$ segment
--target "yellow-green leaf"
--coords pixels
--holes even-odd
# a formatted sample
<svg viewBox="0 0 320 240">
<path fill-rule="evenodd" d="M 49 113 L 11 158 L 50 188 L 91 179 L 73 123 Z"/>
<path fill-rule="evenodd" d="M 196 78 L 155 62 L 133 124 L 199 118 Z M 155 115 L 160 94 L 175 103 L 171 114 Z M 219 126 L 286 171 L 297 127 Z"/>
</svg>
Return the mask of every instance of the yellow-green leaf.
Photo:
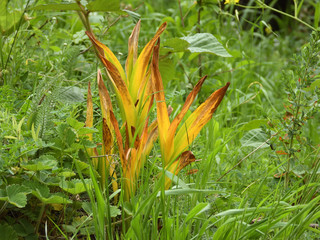
<svg viewBox="0 0 320 240">
<path fill-rule="evenodd" d="M 159 38 L 162 33 L 165 29 L 167 25 L 165 21 L 159 28 L 155 35 L 148 43 L 144 48 L 140 54 L 133 68 L 132 74 L 129 80 L 129 90 L 133 99 L 134 103 L 137 100 L 138 96 L 138 91 L 142 88 L 143 90 L 144 86 L 143 87 L 142 82 L 146 74 L 147 68 L 150 61 L 150 60 L 154 45 Z"/>
<path fill-rule="evenodd" d="M 219 89 L 210 95 L 208 99 L 197 108 L 188 118 L 185 122 L 183 126 L 179 129 L 174 141 L 175 151 L 175 156 L 187 149 L 187 148 L 193 141 L 205 124 L 211 119 L 213 114 L 221 102 L 230 84 L 228 82 L 225 86 Z"/>
<path fill-rule="evenodd" d="M 129 38 L 128 45 L 128 56 L 126 62 L 126 67 L 127 79 L 130 79 L 133 67 L 137 59 L 138 47 L 138 41 L 140 29 L 141 21 L 140 19 L 134 28 Z M 129 85 L 129 83 L 127 80 L 126 84 Z"/>
</svg>

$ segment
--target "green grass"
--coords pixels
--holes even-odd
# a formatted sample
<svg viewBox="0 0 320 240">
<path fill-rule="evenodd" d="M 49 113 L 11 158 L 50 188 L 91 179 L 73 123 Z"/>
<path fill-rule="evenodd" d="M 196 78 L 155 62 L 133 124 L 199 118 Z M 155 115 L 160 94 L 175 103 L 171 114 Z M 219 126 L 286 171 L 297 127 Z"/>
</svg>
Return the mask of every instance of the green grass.
<svg viewBox="0 0 320 240">
<path fill-rule="evenodd" d="M 103 191 L 98 173 L 94 168 L 84 149 L 101 142 L 101 115 L 95 76 L 97 68 L 101 66 L 95 56 L 78 15 L 72 11 L 57 11 L 27 10 L 29 19 L 11 32 L 0 35 L 1 58 L 0 67 L 0 231 L 6 239 L 48 239 L 61 237 L 67 239 L 319 239 L 319 177 L 320 156 L 319 149 L 319 65 L 318 48 L 314 48 L 314 62 L 309 64 L 312 54 L 306 53 L 312 29 L 296 20 L 279 15 L 269 9 L 245 8 L 221 4 L 216 1 L 181 1 L 182 20 L 178 1 L 132 1 L 121 2 L 121 8 L 130 10 L 137 15 L 126 16 L 115 13 L 92 13 L 90 19 L 93 30 L 99 39 L 109 47 L 124 65 L 127 52 L 127 40 L 137 18 L 142 18 L 139 47 L 149 41 L 160 24 L 167 20 L 168 26 L 161 38 L 162 46 L 171 39 L 206 32 L 213 34 L 233 57 L 225 58 L 203 52 L 199 63 L 199 54 L 182 51 L 169 51 L 162 47 L 160 52 L 160 69 L 164 82 L 167 100 L 173 109 L 170 119 L 178 113 L 188 94 L 199 79 L 200 63 L 202 74 L 208 77 L 192 107 L 192 111 L 215 90 L 231 81 L 228 91 L 212 120 L 205 126 L 190 148 L 198 160 L 181 171 L 173 180 L 173 188 L 164 190 L 164 175 L 171 176 L 162 167 L 159 143 L 155 145 L 140 176 L 137 192 L 128 202 L 123 201 L 121 194 L 113 193 L 110 177 L 106 176 L 108 187 Z M 319 18 L 319 4 L 304 0 L 297 17 L 314 28 L 318 27 L 314 20 Z M 95 125 L 93 130 L 85 127 L 87 81 L 92 83 Z M 268 35 L 265 29 L 272 19 L 276 19 L 280 29 Z M 315 87 L 310 91 L 297 80 L 304 69 L 308 69 L 305 83 Z M 298 106 L 299 125 L 285 118 L 287 112 L 295 112 Z M 23 12 L 25 6 L 9 1 L 7 10 L 17 9 Z M 89 142 L 83 134 L 94 132 L 95 143 Z M 113 103 L 116 99 L 110 83 L 106 81 Z M 197 26 L 200 2 L 206 2 L 200 12 L 201 22 Z M 294 3 L 285 12 L 294 14 Z M 43 2 L 30 1 L 31 8 Z M 115 115 L 121 114 L 114 104 Z M 156 112 L 154 108 L 150 117 L 154 119 Z M 257 1 L 250 1 L 251 6 L 257 6 Z M 297 97 L 301 91 L 301 101 L 297 103 Z M 304 57 L 294 61 L 295 55 Z M 289 151 L 283 156 L 280 151 Z M 196 169 L 196 173 L 188 174 Z"/>
</svg>

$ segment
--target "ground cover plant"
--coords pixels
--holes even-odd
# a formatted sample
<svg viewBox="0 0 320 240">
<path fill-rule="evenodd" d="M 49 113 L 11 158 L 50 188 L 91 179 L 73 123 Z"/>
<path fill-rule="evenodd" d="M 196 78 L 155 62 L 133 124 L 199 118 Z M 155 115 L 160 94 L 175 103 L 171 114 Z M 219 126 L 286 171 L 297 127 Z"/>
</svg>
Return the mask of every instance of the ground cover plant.
<svg viewBox="0 0 320 240">
<path fill-rule="evenodd" d="M 184 1 L 90 0 L 80 1 L 5 0 L 0 3 L 0 86 L 0 231 L 2 239 L 318 239 L 320 214 L 319 175 L 320 158 L 319 69 L 320 35 L 319 31 L 320 3 L 316 1 L 220 1 L 212 0 Z"/>
</svg>

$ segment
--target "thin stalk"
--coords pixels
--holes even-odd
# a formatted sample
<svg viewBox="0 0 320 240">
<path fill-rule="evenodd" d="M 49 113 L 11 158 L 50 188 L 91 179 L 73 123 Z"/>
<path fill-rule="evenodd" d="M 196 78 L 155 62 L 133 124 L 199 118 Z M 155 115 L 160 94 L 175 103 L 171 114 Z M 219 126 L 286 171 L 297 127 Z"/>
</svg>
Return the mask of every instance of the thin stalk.
<svg viewBox="0 0 320 240">
<path fill-rule="evenodd" d="M 80 18 L 80 19 L 88 32 L 92 33 L 92 31 L 89 20 L 89 14 L 90 12 L 86 10 L 85 9 L 82 4 L 81 4 L 79 0 L 76 0 L 76 2 L 81 10 L 76 12 L 78 13 L 78 14 Z"/>
<path fill-rule="evenodd" d="M 41 222 L 45 213 L 46 206 L 47 205 L 43 204 L 42 203 L 40 211 L 36 225 L 35 230 L 36 233 L 38 233 Z"/>
<path fill-rule="evenodd" d="M 278 134 L 278 132 L 274 134 L 269 138 L 269 139 L 264 142 L 254 150 L 247 155 L 239 161 L 229 170 L 221 176 L 218 178 L 216 182 L 218 182 L 229 173 L 238 166 L 246 159 L 262 147 L 269 142 L 272 138 Z"/>
<path fill-rule="evenodd" d="M 288 187 L 289 179 L 290 164 L 290 160 L 293 155 L 292 146 L 293 148 L 294 136 L 298 126 L 297 121 L 301 105 L 301 103 L 302 91 L 299 91 L 299 92 L 296 104 L 297 106 L 296 110 L 293 117 L 293 121 L 292 133 L 290 137 L 289 151 L 287 167 L 286 182 L 286 187 Z M 301 80 L 303 82 L 305 78 L 306 80 L 307 74 L 307 73 L 310 63 L 310 58 L 308 58 L 308 61 L 305 68 L 305 71 Z M 301 83 L 299 83 L 299 90 L 301 87 Z"/>
<path fill-rule="evenodd" d="M 268 5 L 264 3 L 259 0 L 256 1 L 262 6 L 260 7 L 249 7 L 244 5 L 238 4 L 237 5 L 238 7 L 249 8 L 259 9 L 260 8 L 266 8 L 276 12 L 293 19 L 303 24 L 308 27 L 314 31 L 316 31 L 316 29 L 307 23 L 300 19 L 296 16 L 294 16 L 279 10 L 269 6 Z"/>
<path fill-rule="evenodd" d="M 201 23 L 201 18 L 202 4 L 202 0 L 198 0 L 199 7 L 198 11 L 197 22 L 197 33 L 200 33 L 201 31 L 200 25 Z M 201 54 L 198 55 L 198 60 L 199 74 L 199 78 L 203 77 L 202 76 L 202 61 Z"/>
<path fill-rule="evenodd" d="M 9 51 L 9 53 L 5 64 L 3 69 L 6 69 L 12 52 L 14 46 L 17 38 L 17 36 L 21 26 L 24 14 L 25 14 L 27 9 L 30 2 L 30 0 L 28 0 L 25 7 L 20 19 L 17 30 L 16 30 L 13 42 Z M 5 82 L 4 80 L 3 85 L 5 85 Z M 4 79 L 5 80 L 5 77 Z"/>
<path fill-rule="evenodd" d="M 185 27 L 184 23 L 184 19 L 181 6 L 181 0 L 178 0 L 179 10 L 181 19 L 181 23 L 182 27 Z"/>
</svg>

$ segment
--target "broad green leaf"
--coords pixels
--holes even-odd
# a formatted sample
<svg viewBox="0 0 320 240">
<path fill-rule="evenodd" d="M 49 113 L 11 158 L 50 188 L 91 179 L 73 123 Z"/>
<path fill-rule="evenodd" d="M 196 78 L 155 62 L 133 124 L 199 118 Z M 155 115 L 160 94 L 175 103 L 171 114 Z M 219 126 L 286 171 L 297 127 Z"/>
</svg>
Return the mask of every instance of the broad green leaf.
<svg viewBox="0 0 320 240">
<path fill-rule="evenodd" d="M 81 129 L 81 127 L 82 129 L 84 125 L 83 122 L 81 122 L 77 120 L 74 118 L 68 117 L 67 119 L 67 123 L 73 128 L 77 130 Z"/>
<path fill-rule="evenodd" d="M 267 134 L 266 134 L 259 128 L 255 128 L 245 133 L 243 137 L 240 140 L 241 145 L 245 147 L 258 147 L 264 143 L 268 138 Z M 268 143 L 267 145 L 266 143 L 265 145 L 260 148 L 264 148 L 269 147 Z"/>
<path fill-rule="evenodd" d="M 95 0 L 95 1 L 88 3 L 86 7 L 87 7 L 88 10 L 92 12 L 95 11 L 102 11 L 107 12 L 116 11 L 120 11 L 120 1 L 118 0 Z"/>
<path fill-rule="evenodd" d="M 84 95 L 82 91 L 83 90 L 78 87 L 74 86 L 70 86 L 72 87 L 63 87 L 61 90 L 59 98 L 60 101 L 70 103 L 77 103 L 84 102 L 85 100 Z"/>
<path fill-rule="evenodd" d="M 67 169 L 64 171 L 59 173 L 58 176 L 61 176 L 65 178 L 69 178 L 75 176 L 76 175 L 75 172 L 71 171 L 68 171 Z"/>
<path fill-rule="evenodd" d="M 31 181 L 24 183 L 24 186 L 29 187 L 31 191 L 31 193 L 35 196 L 42 202 L 46 204 L 63 204 L 72 203 L 72 201 L 67 198 L 64 194 L 60 193 L 50 193 L 49 187 L 45 185 L 38 182 L 29 182 Z"/>
<path fill-rule="evenodd" d="M 49 197 L 45 198 L 46 197 L 39 198 L 43 203 L 48 204 L 69 204 L 73 202 L 67 198 L 64 194 L 60 193 L 54 193 L 56 194 L 51 194 Z"/>
<path fill-rule="evenodd" d="M 94 152 L 92 151 L 92 153 L 88 150 L 94 150 L 92 149 L 97 147 L 97 145 L 95 143 L 87 139 L 83 139 L 81 142 L 82 145 L 83 143 L 83 147 L 84 145 L 87 149 L 89 156 L 94 156 Z"/>
<path fill-rule="evenodd" d="M 36 171 L 52 169 L 56 167 L 58 163 L 56 159 L 53 156 L 49 155 L 42 155 L 40 158 L 21 163 L 21 166 L 26 169 L 32 171 Z"/>
<path fill-rule="evenodd" d="M 61 181 L 59 186 L 65 191 L 72 194 L 78 194 L 86 191 L 86 189 L 83 183 L 80 179 L 74 179 L 70 181 Z M 84 179 L 86 185 L 89 187 L 90 181 L 89 179 Z"/>
<path fill-rule="evenodd" d="M 162 45 L 162 49 L 161 50 L 168 52 L 181 52 L 188 51 L 188 47 L 190 46 L 189 42 L 183 39 L 179 38 L 172 38 L 164 41 L 161 45 Z"/>
<path fill-rule="evenodd" d="M 27 200 L 26 195 L 30 193 L 31 191 L 26 187 L 15 184 L 14 185 L 10 185 L 5 188 L 7 189 L 1 189 L 0 192 L 0 200 L 7 201 L 12 204 L 19 208 L 22 208 L 26 206 L 27 202 Z"/>
<path fill-rule="evenodd" d="M 4 224 L 0 224 L 0 231 L 1 235 L 0 238 L 4 240 L 18 240 L 18 237 L 16 232 L 13 228 L 13 227 L 5 223 Z"/>
<path fill-rule="evenodd" d="M 14 205 L 20 208 L 25 207 L 27 203 L 27 200 L 26 195 L 31 192 L 31 191 L 24 187 L 25 186 L 14 185 L 10 185 L 6 187 L 6 188 L 8 199 L 9 202 Z"/>
<path fill-rule="evenodd" d="M 83 135 L 95 133 L 99 132 L 98 131 L 98 130 L 94 128 L 82 127 L 84 128 L 81 128 L 77 131 L 78 135 L 81 135 L 79 136 Z"/>
<path fill-rule="evenodd" d="M 256 119 L 254 120 L 253 120 L 245 124 L 242 128 L 243 130 L 248 131 L 253 129 L 260 128 L 262 126 L 266 126 L 268 121 L 269 120 L 263 119 Z"/>
<path fill-rule="evenodd" d="M 85 8 L 91 12 L 101 11 L 106 12 L 121 12 L 120 9 L 120 4 L 119 0 L 94 0 L 96 1 L 92 1 L 87 4 L 86 4 Z M 30 10 L 42 10 L 61 11 L 67 11 L 72 10 L 79 11 L 81 10 L 77 3 L 49 3 L 47 4 L 43 4 L 30 8 Z"/>
<path fill-rule="evenodd" d="M 50 4 L 46 4 L 40 5 L 30 8 L 30 10 L 44 10 L 59 11 L 63 11 L 74 10 L 79 11 L 81 10 L 77 3 L 59 3 L 61 4 L 53 3 L 48 3 Z"/>
<path fill-rule="evenodd" d="M 169 59 L 165 58 L 167 59 L 160 60 L 159 63 L 159 68 L 160 72 L 163 82 L 164 87 L 165 87 L 167 83 L 171 81 L 175 78 L 176 68 L 176 67 L 173 61 Z"/>
<path fill-rule="evenodd" d="M 224 57 L 231 57 L 231 56 L 223 46 L 212 34 L 208 33 L 197 33 L 197 34 L 190 36 L 180 38 L 186 41 L 190 44 L 188 48 L 188 50 L 192 53 L 209 53 Z"/>
<path fill-rule="evenodd" d="M 6 0 L 1 0 L 0 3 L 0 34 L 3 35 L 8 35 L 12 33 L 17 27 L 18 23 L 19 25 L 20 20 L 25 21 L 24 18 L 22 18 L 23 11 L 17 10 L 10 11 L 7 9 L 7 5 L 8 1 Z"/>
<path fill-rule="evenodd" d="M 92 207 L 92 203 L 87 202 L 83 202 L 82 205 L 82 207 L 84 210 L 88 215 L 93 214 Z M 110 205 L 110 215 L 111 217 L 115 217 L 121 214 L 121 212 L 119 208 L 115 206 Z"/>
</svg>

